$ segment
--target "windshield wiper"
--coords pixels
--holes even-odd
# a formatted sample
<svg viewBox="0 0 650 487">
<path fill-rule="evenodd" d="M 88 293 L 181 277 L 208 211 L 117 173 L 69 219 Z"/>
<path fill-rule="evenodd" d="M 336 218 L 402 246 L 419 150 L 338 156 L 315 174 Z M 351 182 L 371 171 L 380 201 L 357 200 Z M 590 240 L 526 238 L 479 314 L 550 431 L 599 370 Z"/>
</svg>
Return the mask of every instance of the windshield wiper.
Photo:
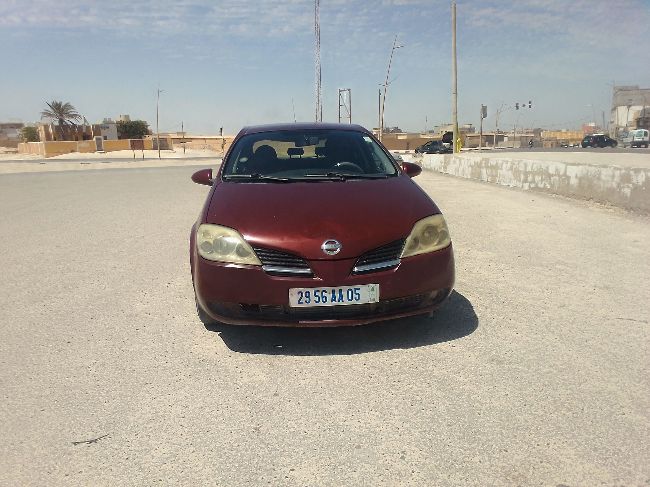
<svg viewBox="0 0 650 487">
<path fill-rule="evenodd" d="M 303 176 L 304 178 L 313 179 L 339 180 L 356 179 L 384 179 L 390 176 L 387 174 L 363 174 L 353 173 L 331 172 L 320 174 L 307 174 Z"/>
<path fill-rule="evenodd" d="M 272 176 L 259 174 L 258 172 L 253 174 L 238 174 L 224 175 L 223 178 L 226 181 L 234 180 L 243 181 L 252 181 L 250 182 L 259 181 L 285 182 L 291 182 L 293 179 Z"/>
</svg>

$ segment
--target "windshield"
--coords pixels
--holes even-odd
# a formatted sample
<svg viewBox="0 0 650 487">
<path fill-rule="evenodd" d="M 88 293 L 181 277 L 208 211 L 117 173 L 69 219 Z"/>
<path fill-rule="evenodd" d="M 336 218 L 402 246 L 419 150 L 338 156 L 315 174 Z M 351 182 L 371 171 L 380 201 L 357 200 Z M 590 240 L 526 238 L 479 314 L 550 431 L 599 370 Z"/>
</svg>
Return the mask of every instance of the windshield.
<svg viewBox="0 0 650 487">
<path fill-rule="evenodd" d="M 223 179 L 241 181 L 262 179 L 272 181 L 334 179 L 360 179 L 383 178 L 396 175 L 397 169 L 390 158 L 373 138 L 362 132 L 343 130 L 313 130 L 305 129 L 256 133 L 243 136 L 234 146 L 224 166 Z"/>
</svg>

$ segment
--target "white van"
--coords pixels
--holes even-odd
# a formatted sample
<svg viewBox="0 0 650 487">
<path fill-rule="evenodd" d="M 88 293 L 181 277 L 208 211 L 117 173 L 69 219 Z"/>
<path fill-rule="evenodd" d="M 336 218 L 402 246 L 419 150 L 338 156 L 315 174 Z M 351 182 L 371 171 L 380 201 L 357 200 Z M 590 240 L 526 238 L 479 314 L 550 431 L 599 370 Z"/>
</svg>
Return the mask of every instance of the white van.
<svg viewBox="0 0 650 487">
<path fill-rule="evenodd" d="M 650 141 L 650 135 L 648 130 L 644 129 L 638 129 L 629 131 L 627 135 L 623 139 L 623 147 L 643 147 L 648 148 Z"/>
</svg>

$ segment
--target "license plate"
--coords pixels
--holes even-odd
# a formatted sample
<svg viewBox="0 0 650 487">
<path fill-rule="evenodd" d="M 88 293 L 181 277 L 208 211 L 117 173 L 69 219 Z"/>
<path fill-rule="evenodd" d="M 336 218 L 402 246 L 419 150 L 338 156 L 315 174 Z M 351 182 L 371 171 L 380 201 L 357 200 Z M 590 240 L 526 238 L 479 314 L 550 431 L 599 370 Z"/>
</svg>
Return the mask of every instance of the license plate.
<svg viewBox="0 0 650 487">
<path fill-rule="evenodd" d="M 309 288 L 293 288 L 289 289 L 289 303 L 291 307 L 307 307 L 332 306 L 362 304 L 375 303 L 379 301 L 379 284 L 367 284 L 365 285 L 333 287 Z"/>
</svg>

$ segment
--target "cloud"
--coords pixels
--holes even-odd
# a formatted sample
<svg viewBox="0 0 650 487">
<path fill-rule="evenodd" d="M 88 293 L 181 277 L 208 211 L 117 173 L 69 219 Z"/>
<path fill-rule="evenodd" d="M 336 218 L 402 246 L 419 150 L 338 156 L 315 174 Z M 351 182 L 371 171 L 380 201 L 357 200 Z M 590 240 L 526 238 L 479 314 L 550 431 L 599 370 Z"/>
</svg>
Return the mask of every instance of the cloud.
<svg viewBox="0 0 650 487">
<path fill-rule="evenodd" d="M 573 50 L 599 48 L 605 50 L 616 50 L 634 45 L 640 39 L 650 37 L 650 7 L 645 0 L 618 0 L 614 2 L 599 0 L 574 0 L 570 2 L 563 0 L 521 0 L 506 4 L 500 1 L 488 0 L 483 2 L 464 1 L 459 7 L 462 11 L 462 17 L 468 27 L 480 29 L 485 35 L 492 36 L 498 33 L 508 33 L 515 38 L 527 33 L 535 36 L 540 47 L 547 45 L 559 46 L 563 44 L 566 49 Z"/>
<path fill-rule="evenodd" d="M 272 0 L 257 0 L 253 2 L 242 2 L 234 0 L 223 0 L 216 2 L 203 2 L 192 0 L 145 0 L 137 2 L 121 0 L 106 2 L 90 2 L 79 0 L 70 0 L 64 3 L 47 0 L 36 0 L 29 2 L 9 0 L 0 4 L 0 26 L 17 28 L 80 29 L 95 28 L 124 34 L 135 33 L 139 28 L 151 33 L 174 34 L 201 31 L 207 33 L 246 35 L 258 34 L 280 35 L 288 30 L 288 25 L 303 28 L 309 25 L 308 1 L 286 0 L 279 2 Z"/>
</svg>

